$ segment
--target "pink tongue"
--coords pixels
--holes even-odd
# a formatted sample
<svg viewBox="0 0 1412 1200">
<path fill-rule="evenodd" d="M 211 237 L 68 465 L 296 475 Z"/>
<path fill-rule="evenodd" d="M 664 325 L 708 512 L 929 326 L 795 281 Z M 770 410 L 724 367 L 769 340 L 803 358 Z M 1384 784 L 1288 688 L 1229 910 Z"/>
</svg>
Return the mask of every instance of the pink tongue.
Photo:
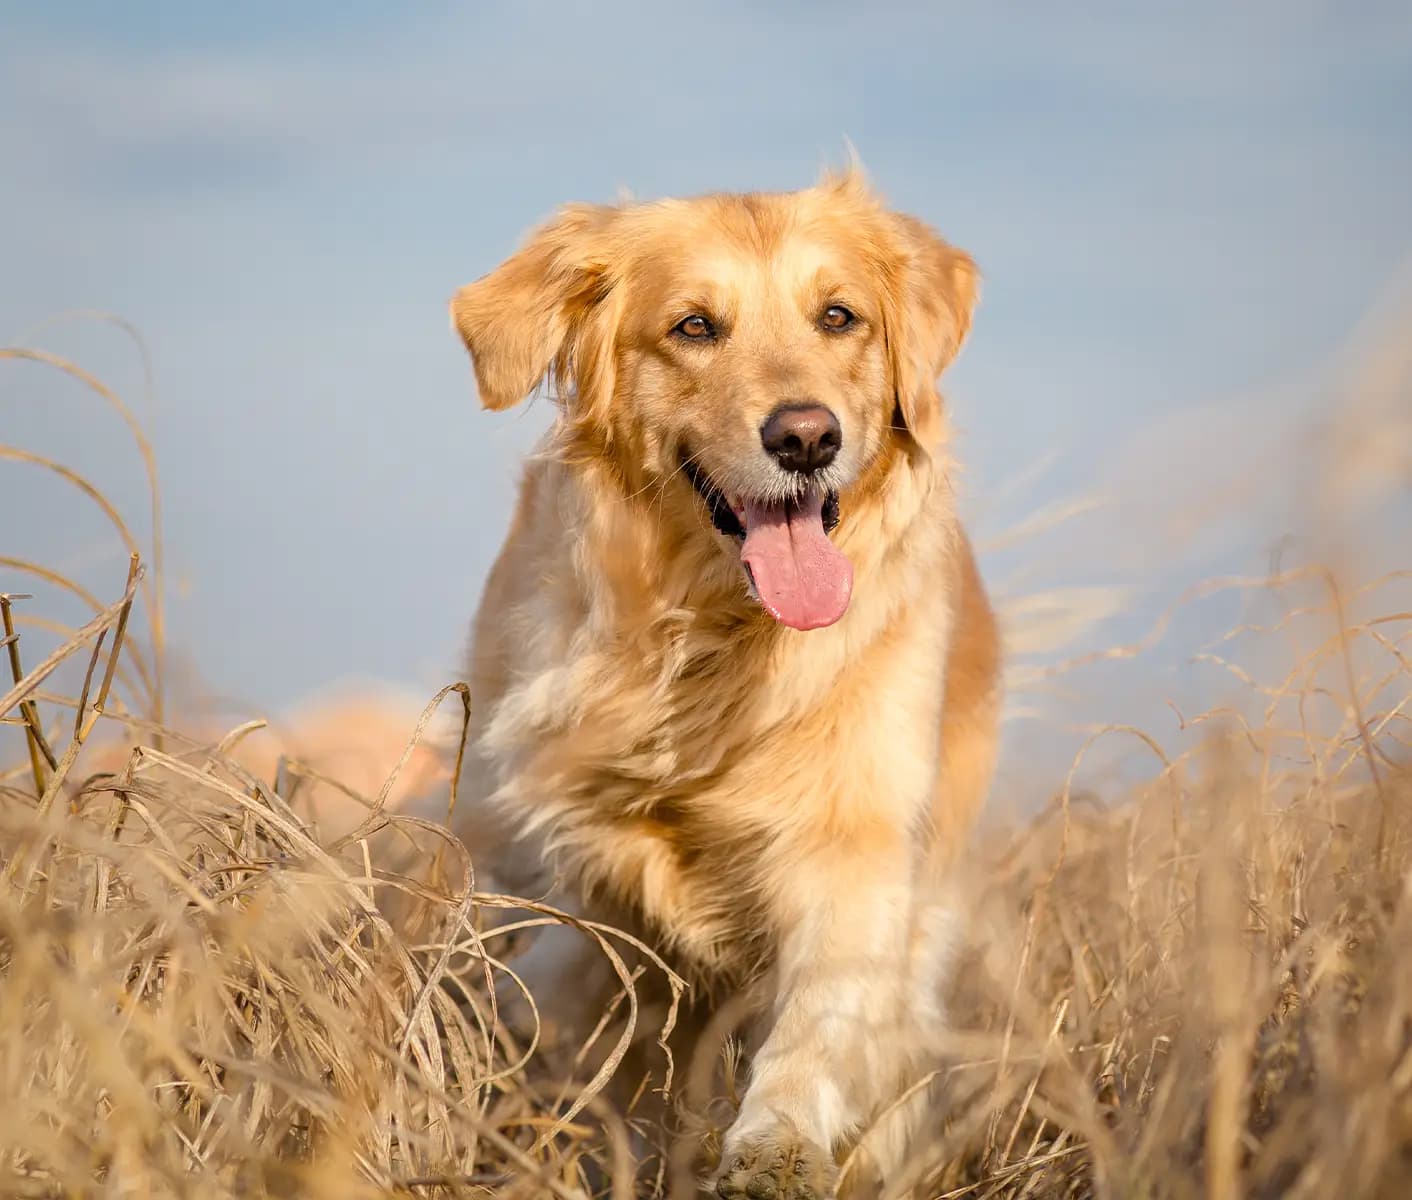
<svg viewBox="0 0 1412 1200">
<path fill-rule="evenodd" d="M 743 518 L 746 535 L 740 558 L 750 574 L 762 604 L 780 622 L 795 629 L 810 630 L 834 624 L 846 610 L 851 596 L 852 570 L 849 560 L 834 546 L 823 529 L 822 496 L 812 495 L 798 504 L 746 502 Z"/>
</svg>

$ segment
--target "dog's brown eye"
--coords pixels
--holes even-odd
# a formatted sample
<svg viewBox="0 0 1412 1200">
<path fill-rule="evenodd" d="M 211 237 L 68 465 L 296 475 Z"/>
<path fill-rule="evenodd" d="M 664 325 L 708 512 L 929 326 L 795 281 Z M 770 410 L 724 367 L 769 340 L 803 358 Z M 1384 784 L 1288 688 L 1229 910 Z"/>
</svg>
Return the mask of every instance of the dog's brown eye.
<svg viewBox="0 0 1412 1200">
<path fill-rule="evenodd" d="M 820 323 L 826 330 L 838 331 L 850 327 L 856 319 L 853 313 L 844 307 L 837 304 L 826 309 L 820 318 Z"/>
<path fill-rule="evenodd" d="M 715 328 L 709 320 L 699 315 L 693 315 L 686 318 L 674 327 L 674 332 L 686 338 L 695 340 L 709 338 L 715 335 Z"/>
</svg>

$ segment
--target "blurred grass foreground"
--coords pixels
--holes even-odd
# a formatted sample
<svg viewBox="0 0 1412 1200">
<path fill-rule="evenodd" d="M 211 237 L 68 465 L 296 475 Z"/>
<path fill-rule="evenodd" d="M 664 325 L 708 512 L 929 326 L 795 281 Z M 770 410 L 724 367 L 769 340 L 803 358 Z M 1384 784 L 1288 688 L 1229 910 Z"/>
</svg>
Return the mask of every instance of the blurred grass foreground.
<svg viewBox="0 0 1412 1200">
<path fill-rule="evenodd" d="M 675 1009 L 637 1003 L 645 978 L 680 989 L 667 966 L 611 929 L 587 925 L 532 901 L 479 892 L 468 852 L 436 824 L 399 811 L 401 798 L 446 776 L 428 735 L 444 725 L 452 748 L 473 698 L 458 684 L 431 698 L 420 717 L 372 697 L 346 697 L 281 730 L 254 720 L 223 728 L 167 699 L 156 466 L 137 421 L 112 391 L 71 363 L 36 350 L 2 353 L 69 377 L 124 417 L 150 474 L 153 542 L 145 548 L 95 485 L 64 466 L 18 447 L 0 447 L 0 470 L 54 474 L 106 515 L 132 562 L 99 596 L 45 564 L 0 555 L 4 647 L 0 739 L 0 1194 L 35 1197 L 556 1197 L 693 1195 L 658 1131 L 601 1099 L 608 1075 L 629 1068 L 628 1044 L 662 1037 Z M 1202 714 L 1180 714 L 1190 739 L 1171 749 L 1137 727 L 1105 726 L 1083 745 L 1124 743 L 1139 781 L 1098 797 L 1056 778 L 1049 807 L 1022 825 L 991 831 L 971 859 L 977 911 L 954 984 L 952 1052 L 930 1086 L 936 1106 L 913 1167 L 917 1197 L 1402 1197 L 1412 1194 L 1412 619 L 1405 570 L 1365 579 L 1314 562 L 1259 579 L 1215 581 L 1200 590 L 1258 593 L 1264 618 L 1235 628 L 1208 656 L 1232 683 Z M 556 1053 L 500 1016 L 518 934 L 547 923 L 569 924 L 599 947 L 622 983 L 595 1052 Z M 1362 494 L 1377 469 L 1402 487 L 1412 378 L 1404 352 L 1366 390 L 1393 397 L 1336 431 L 1342 486 Z M 642 1090 L 670 1088 L 678 1125 L 707 1146 L 731 1114 L 730 1070 L 720 1094 L 692 1094 L 693 1070 L 654 1052 Z M 92 619 L 63 625 L 30 592 L 81 602 Z M 845 1179 L 866 1195 L 867 1136 L 845 1161 Z M 0 530 L 26 516 L 0 512 Z"/>
</svg>

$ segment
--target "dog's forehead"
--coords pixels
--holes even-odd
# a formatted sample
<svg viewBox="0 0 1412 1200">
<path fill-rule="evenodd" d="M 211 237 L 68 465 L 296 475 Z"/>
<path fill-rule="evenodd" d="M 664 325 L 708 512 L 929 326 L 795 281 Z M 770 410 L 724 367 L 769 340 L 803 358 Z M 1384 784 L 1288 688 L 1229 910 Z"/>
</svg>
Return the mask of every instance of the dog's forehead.
<svg viewBox="0 0 1412 1200">
<path fill-rule="evenodd" d="M 870 271 L 870 240 L 862 223 L 812 203 L 808 192 L 770 195 L 724 195 L 654 206 L 641 212 L 630 272 L 647 288 L 666 294 L 712 293 L 716 294 L 793 295 L 856 280 Z"/>
</svg>

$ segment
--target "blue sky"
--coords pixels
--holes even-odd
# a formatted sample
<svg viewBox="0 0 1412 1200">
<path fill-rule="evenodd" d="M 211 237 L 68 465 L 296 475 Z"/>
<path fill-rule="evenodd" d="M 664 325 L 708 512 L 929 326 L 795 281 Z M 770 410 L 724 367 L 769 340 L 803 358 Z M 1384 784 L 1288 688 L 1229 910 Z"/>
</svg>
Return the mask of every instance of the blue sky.
<svg viewBox="0 0 1412 1200">
<path fill-rule="evenodd" d="M 1034 510 L 1079 496 L 1106 500 L 1087 517 L 986 561 L 1002 593 L 1069 584 L 1120 594 L 1101 636 L 1136 631 L 1197 570 L 1262 565 L 1270 543 L 1289 531 L 1289 488 L 1240 489 L 1249 455 L 1295 438 L 1331 399 L 1329 378 L 1367 314 L 1401 286 L 1412 244 L 1412 9 L 1400 4 L 973 5 L 817 2 L 808 4 L 515 3 L 445 4 L 0 4 L 0 342 L 23 338 L 72 355 L 123 390 L 150 424 L 160 456 L 173 578 L 172 627 L 213 693 L 278 707 L 350 676 L 396 681 L 427 691 L 454 676 L 464 627 L 504 528 L 519 456 L 548 418 L 543 404 L 492 417 L 478 411 L 465 355 L 447 327 L 445 299 L 508 253 L 525 230 L 565 200 L 807 185 L 852 140 L 880 191 L 975 254 L 987 280 L 973 340 L 948 382 L 969 467 L 967 507 L 986 541 Z M 86 468 L 136 517 L 142 510 L 141 473 L 117 426 L 72 386 L 33 367 L 0 369 L 0 437 Z M 0 512 L 27 514 L 0 548 L 71 567 L 106 594 L 116 589 L 122 558 L 97 522 L 49 480 L 0 463 Z M 156 397 L 144 399 L 142 368 L 114 328 L 80 320 L 34 328 L 70 309 L 111 310 L 140 327 L 154 354 Z M 1152 525 L 1176 504 L 1230 494 L 1223 517 L 1182 532 Z"/>
</svg>

